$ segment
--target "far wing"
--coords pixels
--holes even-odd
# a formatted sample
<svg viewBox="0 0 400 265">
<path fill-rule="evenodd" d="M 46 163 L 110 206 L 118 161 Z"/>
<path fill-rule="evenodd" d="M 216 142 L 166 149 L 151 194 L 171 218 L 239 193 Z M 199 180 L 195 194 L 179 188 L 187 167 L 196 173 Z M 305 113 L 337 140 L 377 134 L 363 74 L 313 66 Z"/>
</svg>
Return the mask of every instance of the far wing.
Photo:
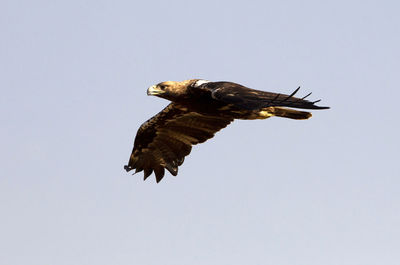
<svg viewBox="0 0 400 265">
<path fill-rule="evenodd" d="M 157 183 L 163 178 L 166 168 L 172 175 L 176 176 L 178 172 L 178 168 L 183 162 L 185 156 L 189 155 L 192 145 L 202 143 L 213 137 L 215 133 L 228 125 L 233 120 L 228 118 L 209 116 L 202 115 L 194 112 L 189 112 L 184 108 L 178 105 L 171 103 L 162 111 L 141 125 L 135 138 L 133 150 L 128 163 L 124 168 L 128 171 L 135 169 L 135 173 L 144 170 L 144 180 L 154 171 Z"/>
<path fill-rule="evenodd" d="M 211 94 L 214 99 L 222 101 L 226 103 L 233 104 L 242 108 L 250 110 L 254 110 L 274 106 L 288 107 L 306 109 L 326 109 L 330 107 L 321 107 L 314 104 L 320 101 L 319 100 L 312 102 L 304 99 L 312 93 L 310 93 L 302 98 L 293 97 L 301 87 L 297 88 L 291 95 L 280 94 L 262 91 L 248 88 L 238 84 L 230 82 L 211 82 L 203 85 L 213 92 Z"/>
</svg>

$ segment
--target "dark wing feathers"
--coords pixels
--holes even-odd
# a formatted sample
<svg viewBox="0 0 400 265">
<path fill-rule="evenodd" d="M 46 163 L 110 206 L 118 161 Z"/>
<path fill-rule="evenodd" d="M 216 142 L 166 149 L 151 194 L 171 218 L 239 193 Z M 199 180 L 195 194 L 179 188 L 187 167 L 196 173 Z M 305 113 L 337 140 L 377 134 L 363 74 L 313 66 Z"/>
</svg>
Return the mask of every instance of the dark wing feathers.
<svg viewBox="0 0 400 265">
<path fill-rule="evenodd" d="M 322 107 L 314 105 L 316 103 L 320 100 L 312 102 L 305 100 L 311 93 L 302 98 L 293 97 L 298 91 L 300 87 L 295 90 L 292 94 L 288 95 L 274 93 L 251 89 L 235 83 L 227 82 L 211 82 L 203 84 L 204 88 L 207 88 L 211 90 L 211 94 L 214 99 L 229 103 L 248 110 L 254 110 L 274 106 L 291 107 L 305 109 L 326 109 L 329 107 Z"/>
<path fill-rule="evenodd" d="M 178 172 L 178 167 L 183 163 L 184 159 L 191 151 L 192 145 L 204 142 L 208 139 L 212 138 L 216 132 L 227 126 L 233 119 L 214 116 L 207 116 L 188 111 L 172 102 L 166 108 L 143 124 L 139 129 L 135 139 L 133 150 L 128 163 L 124 168 L 128 171 L 135 169 L 135 173 L 144 170 L 144 180 L 154 172 L 156 176 L 157 183 L 163 178 L 166 168 L 172 175 L 176 176 Z"/>
</svg>

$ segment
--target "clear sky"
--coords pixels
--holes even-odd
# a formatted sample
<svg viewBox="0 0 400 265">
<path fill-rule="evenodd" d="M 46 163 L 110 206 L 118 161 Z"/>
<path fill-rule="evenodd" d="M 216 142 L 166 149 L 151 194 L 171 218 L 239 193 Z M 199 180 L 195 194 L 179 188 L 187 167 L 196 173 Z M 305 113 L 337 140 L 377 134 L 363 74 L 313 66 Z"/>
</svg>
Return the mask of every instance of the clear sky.
<svg viewBox="0 0 400 265">
<path fill-rule="evenodd" d="M 400 22 L 398 1 L 128 1 L 51 1 L 1 0 L 0 5 L 0 215 L 0 264 L 15 265 L 106 265 L 268 264 L 275 265 L 400 264 L 400 209 L 399 130 Z M 165 100 L 145 95 L 147 87 L 165 80 L 182 80 L 191 78 L 233 81 L 260 90 L 289 93 L 301 85 L 300 96 L 313 91 L 312 100 L 322 99 L 321 105 L 331 106 L 330 110 L 314 111 L 311 120 L 301 121 L 274 118 L 254 121 L 236 121 L 205 144 L 195 146 L 175 178 L 168 173 L 160 184 L 155 183 L 154 175 L 144 182 L 142 173 L 132 176 L 124 171 L 138 126 L 169 103 Z"/>
</svg>

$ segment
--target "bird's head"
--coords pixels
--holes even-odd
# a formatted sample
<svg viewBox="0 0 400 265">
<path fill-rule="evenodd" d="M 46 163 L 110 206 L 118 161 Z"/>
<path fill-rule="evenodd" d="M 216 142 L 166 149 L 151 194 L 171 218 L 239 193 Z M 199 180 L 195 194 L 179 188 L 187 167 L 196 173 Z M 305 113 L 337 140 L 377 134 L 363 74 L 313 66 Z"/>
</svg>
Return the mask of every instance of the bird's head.
<svg viewBox="0 0 400 265">
<path fill-rule="evenodd" d="M 148 88 L 147 93 L 147 95 L 157 96 L 163 98 L 173 101 L 181 99 L 185 99 L 188 95 L 188 87 L 197 81 L 199 79 L 193 79 L 189 80 L 185 80 L 180 82 L 172 81 L 166 81 L 152 86 Z"/>
</svg>

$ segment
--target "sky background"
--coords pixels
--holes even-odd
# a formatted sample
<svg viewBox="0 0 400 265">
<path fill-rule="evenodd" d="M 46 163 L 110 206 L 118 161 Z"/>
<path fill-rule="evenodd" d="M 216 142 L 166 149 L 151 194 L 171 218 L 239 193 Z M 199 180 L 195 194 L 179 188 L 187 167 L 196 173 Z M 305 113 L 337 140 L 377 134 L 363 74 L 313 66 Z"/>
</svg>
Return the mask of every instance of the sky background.
<svg viewBox="0 0 400 265">
<path fill-rule="evenodd" d="M 400 22 L 398 1 L 174 1 L 51 1 L 1 0 L 0 7 L 0 263 L 10 265 L 161 264 L 165 265 L 210 264 L 337 265 L 400 264 L 400 204 L 399 127 Z M 322 99 L 320 105 L 331 106 L 330 110 L 314 111 L 311 119 L 306 121 L 272 118 L 268 120 L 236 121 L 207 142 L 194 148 L 175 178 L 168 173 L 161 183 L 156 185 L 154 175 L 143 183 L 143 173 L 132 176 L 124 171 L 138 126 L 168 104 L 164 99 L 146 96 L 146 89 L 156 83 L 168 80 L 178 81 L 193 78 L 233 81 L 260 90 L 289 93 L 301 85 L 300 96 L 313 91 L 312 100 Z"/>
</svg>

